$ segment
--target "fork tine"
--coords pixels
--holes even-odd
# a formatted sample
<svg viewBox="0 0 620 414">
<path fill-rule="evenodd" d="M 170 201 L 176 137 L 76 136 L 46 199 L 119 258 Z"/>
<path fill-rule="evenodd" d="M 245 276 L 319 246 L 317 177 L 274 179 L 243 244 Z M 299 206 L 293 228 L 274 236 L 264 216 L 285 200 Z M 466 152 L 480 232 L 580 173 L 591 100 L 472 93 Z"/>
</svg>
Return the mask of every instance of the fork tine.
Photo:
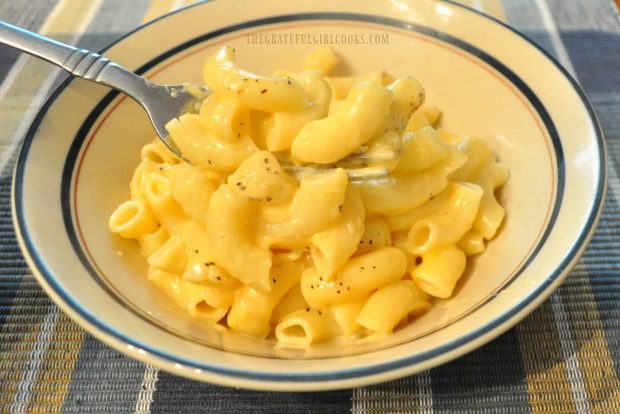
<svg viewBox="0 0 620 414">
<path fill-rule="evenodd" d="M 381 178 L 388 176 L 389 172 L 388 168 L 376 167 L 363 167 L 365 168 L 350 169 L 346 169 L 347 175 L 352 181 L 356 181 L 369 180 Z"/>
<path fill-rule="evenodd" d="M 386 151 L 381 153 L 367 153 L 353 154 L 346 157 L 339 161 L 339 163 L 345 163 L 358 164 L 380 162 L 391 161 L 396 160 L 400 156 L 394 151 Z"/>
<path fill-rule="evenodd" d="M 376 167 L 365 167 L 363 168 L 346 168 L 345 170 L 350 180 L 354 181 L 371 180 L 385 177 L 390 174 L 388 168 Z M 302 178 L 305 176 L 319 174 L 322 172 L 326 171 L 326 167 L 299 166 L 291 165 L 281 163 L 282 168 L 289 174 L 298 179 Z"/>
<path fill-rule="evenodd" d="M 164 137 L 160 137 L 162 142 L 163 142 L 168 149 L 177 157 L 183 161 L 191 165 L 193 165 L 183 154 L 182 152 L 177 146 L 171 138 L 169 134 Z"/>
</svg>

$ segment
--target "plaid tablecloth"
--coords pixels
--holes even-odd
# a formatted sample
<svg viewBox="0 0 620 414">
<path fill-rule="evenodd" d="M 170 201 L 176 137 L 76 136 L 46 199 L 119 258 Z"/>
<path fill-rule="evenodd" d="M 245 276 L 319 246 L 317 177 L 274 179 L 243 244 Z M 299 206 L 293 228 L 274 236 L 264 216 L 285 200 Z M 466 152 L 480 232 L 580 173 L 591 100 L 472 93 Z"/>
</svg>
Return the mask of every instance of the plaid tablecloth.
<svg viewBox="0 0 620 414">
<path fill-rule="evenodd" d="M 331 392 L 294 394 L 244 391 L 195 382 L 163 372 L 122 355 L 87 334 L 56 307 L 36 283 L 19 250 L 11 221 L 10 204 L 11 177 L 17 149 L 26 131 L 45 99 L 64 76 L 60 70 L 0 46 L 0 412 L 15 412 L 144 413 L 177 412 L 351 412 L 358 413 L 403 412 L 620 413 L 620 17 L 612 0 L 461 0 L 512 25 L 553 54 L 579 80 L 593 104 L 603 126 L 609 152 L 609 189 L 602 220 L 588 250 L 561 288 L 526 320 L 489 344 L 449 364 L 404 379 L 363 388 Z M 96 50 L 139 24 L 190 2 L 181 0 L 1 0 L 0 18 L 79 46 Z"/>
</svg>

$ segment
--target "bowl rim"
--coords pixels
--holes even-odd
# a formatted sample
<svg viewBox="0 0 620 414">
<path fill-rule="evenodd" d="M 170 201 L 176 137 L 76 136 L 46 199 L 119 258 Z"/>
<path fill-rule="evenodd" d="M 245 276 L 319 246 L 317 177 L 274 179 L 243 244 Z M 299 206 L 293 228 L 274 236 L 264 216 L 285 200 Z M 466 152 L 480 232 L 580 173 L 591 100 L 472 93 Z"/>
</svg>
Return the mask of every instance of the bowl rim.
<svg viewBox="0 0 620 414">
<path fill-rule="evenodd" d="M 12 189 L 12 209 L 13 221 L 20 246 L 30 267 L 38 281 L 61 308 L 83 327 L 111 346 L 144 362 L 153 363 L 165 369 L 171 369 L 166 364 L 180 364 L 189 368 L 196 368 L 233 379 L 243 379 L 251 381 L 288 382 L 302 383 L 320 381 L 340 381 L 380 375 L 438 359 L 443 356 L 443 362 L 459 357 L 496 337 L 520 321 L 550 295 L 558 284 L 567 276 L 582 254 L 593 234 L 603 209 L 607 185 L 607 150 L 601 126 L 585 93 L 569 72 L 551 55 L 520 32 L 501 21 L 471 8 L 450 0 L 440 0 L 456 7 L 467 9 L 511 31 L 539 51 L 569 82 L 570 86 L 580 99 L 592 125 L 598 148 L 599 171 L 592 205 L 574 243 L 554 270 L 534 291 L 519 300 L 508 310 L 487 323 L 452 340 L 448 343 L 425 352 L 408 357 L 385 361 L 376 364 L 325 373 L 282 374 L 253 372 L 246 369 L 230 369 L 207 365 L 178 357 L 151 347 L 116 331 L 114 327 L 100 321 L 86 310 L 58 284 L 56 279 L 39 257 L 37 249 L 31 241 L 26 229 L 22 205 L 23 196 L 21 183 L 29 150 L 41 123 L 56 100 L 75 78 L 70 77 L 63 81 L 47 100 L 38 113 L 27 133 L 18 156 L 13 176 Z M 103 53 L 133 34 L 170 16 L 213 1 L 205 0 L 184 7 L 150 21 L 126 33 L 102 49 L 99 53 Z M 154 62 L 166 55 L 188 47 L 186 42 L 160 54 L 135 71 L 140 74 L 149 69 Z M 119 94 L 112 90 L 97 102 L 90 114 L 95 113 L 101 104 Z M 148 353 L 128 353 L 128 346 L 144 350 Z M 319 387 L 323 389 L 337 387 Z M 405 20 L 399 21 L 410 24 Z"/>
</svg>

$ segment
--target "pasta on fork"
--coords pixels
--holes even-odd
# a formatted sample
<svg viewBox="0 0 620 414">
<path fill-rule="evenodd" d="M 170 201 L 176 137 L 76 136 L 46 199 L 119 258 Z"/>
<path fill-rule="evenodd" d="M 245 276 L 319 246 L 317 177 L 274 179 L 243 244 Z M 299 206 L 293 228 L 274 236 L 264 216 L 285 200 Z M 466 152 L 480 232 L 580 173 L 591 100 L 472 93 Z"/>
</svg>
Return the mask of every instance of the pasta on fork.
<svg viewBox="0 0 620 414">
<path fill-rule="evenodd" d="M 449 299 L 466 267 L 468 256 L 482 253 L 504 220 L 505 212 L 495 193 L 508 180 L 508 171 L 482 139 L 451 134 L 439 129 L 440 110 L 425 103 L 424 87 L 412 77 L 395 79 L 383 72 L 347 77 L 329 77 L 339 59 L 329 47 L 319 48 L 309 55 L 300 74 L 282 70 L 268 77 L 241 69 L 235 62 L 235 50 L 225 46 L 207 59 L 202 75 L 212 94 L 205 98 L 197 113 L 187 113 L 167 124 L 171 138 L 190 163 L 177 159 L 157 140 L 145 145 L 129 186 L 131 197 L 113 212 L 109 221 L 110 231 L 137 242 L 148 264 L 148 279 L 190 315 L 209 324 L 221 324 L 234 332 L 270 338 L 286 346 L 305 347 L 339 338 L 358 340 L 390 334 L 430 308 L 433 298 Z M 349 177 L 348 168 L 384 168 L 390 172 L 386 177 L 354 180 Z M 292 175 L 291 164 L 302 173 Z"/>
</svg>

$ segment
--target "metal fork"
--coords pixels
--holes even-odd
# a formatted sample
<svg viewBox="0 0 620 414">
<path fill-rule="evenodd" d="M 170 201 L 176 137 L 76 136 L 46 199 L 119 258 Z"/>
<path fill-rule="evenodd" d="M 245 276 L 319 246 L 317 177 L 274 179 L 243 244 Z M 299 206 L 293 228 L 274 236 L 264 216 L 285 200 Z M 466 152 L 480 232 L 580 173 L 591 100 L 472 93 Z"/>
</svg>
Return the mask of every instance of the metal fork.
<svg viewBox="0 0 620 414">
<path fill-rule="evenodd" d="M 145 109 L 157 134 L 162 141 L 177 157 L 189 163 L 170 137 L 165 127 L 168 122 L 186 112 L 211 93 L 207 87 L 193 84 L 163 85 L 154 83 L 122 67 L 97 53 L 71 46 L 0 20 L 0 42 L 59 66 L 77 77 L 113 88 L 131 97 Z M 388 175 L 389 170 L 385 168 L 346 168 L 349 178 L 353 180 L 363 180 L 380 178 Z M 290 165 L 282 165 L 297 176 L 301 176 L 319 172 L 325 168 L 309 168 Z"/>
<path fill-rule="evenodd" d="M 209 90 L 204 87 L 190 84 L 164 85 L 156 84 L 136 74 L 113 62 L 97 53 L 65 44 L 52 39 L 5 22 L 0 21 L 0 42 L 59 66 L 77 77 L 113 88 L 131 97 L 145 109 L 156 132 L 165 145 L 179 158 L 184 159 L 183 155 L 171 139 L 165 128 L 167 122 L 186 112 L 188 108 L 201 97 L 196 95 L 196 91 L 200 91 L 205 96 L 209 94 Z"/>
</svg>

